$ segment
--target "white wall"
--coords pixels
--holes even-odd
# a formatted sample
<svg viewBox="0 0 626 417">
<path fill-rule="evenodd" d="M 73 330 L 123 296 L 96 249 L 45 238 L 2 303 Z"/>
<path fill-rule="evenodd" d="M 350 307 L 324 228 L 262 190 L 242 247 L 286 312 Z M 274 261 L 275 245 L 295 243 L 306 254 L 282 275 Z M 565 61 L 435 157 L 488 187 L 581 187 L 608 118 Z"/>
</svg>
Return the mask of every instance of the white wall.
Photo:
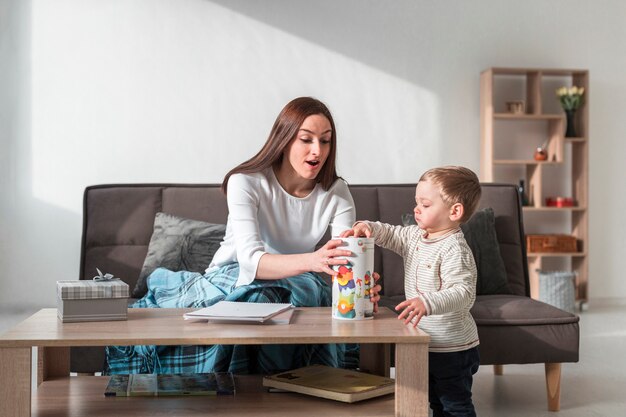
<svg viewBox="0 0 626 417">
<path fill-rule="evenodd" d="M 626 296 L 626 283 L 621 274 L 626 268 L 626 235 L 618 217 L 626 204 L 621 167 L 626 150 L 622 129 L 618 128 L 619 99 L 626 91 L 624 47 L 626 6 L 621 0 L 594 2 L 579 0 L 482 1 L 370 1 L 138 0 L 0 0 L 0 215 L 0 302 L 3 307 L 54 306 L 55 280 L 78 278 L 82 192 L 86 185 L 117 182 L 220 182 L 226 171 L 261 147 L 277 114 L 288 100 L 304 94 L 325 100 L 335 115 L 339 137 L 339 172 L 351 183 L 414 182 L 427 167 L 452 163 L 479 169 L 479 71 L 494 66 L 587 68 L 591 75 L 591 297 Z"/>
</svg>

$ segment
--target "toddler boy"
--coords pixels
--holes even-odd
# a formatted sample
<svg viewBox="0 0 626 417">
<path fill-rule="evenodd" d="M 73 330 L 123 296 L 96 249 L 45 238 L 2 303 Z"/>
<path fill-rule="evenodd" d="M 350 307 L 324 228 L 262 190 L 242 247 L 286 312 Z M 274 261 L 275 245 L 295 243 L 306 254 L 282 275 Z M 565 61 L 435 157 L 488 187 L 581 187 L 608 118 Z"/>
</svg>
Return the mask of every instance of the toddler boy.
<svg viewBox="0 0 626 417">
<path fill-rule="evenodd" d="M 373 237 L 376 244 L 400 254 L 404 261 L 406 299 L 394 308 L 400 312 L 398 318 L 419 327 L 431 336 L 429 351 L 429 401 L 434 417 L 445 416 L 475 416 L 471 390 L 473 378 L 479 367 L 478 340 L 477 328 L 469 310 L 475 301 L 477 272 L 473 256 L 459 226 L 468 220 L 475 211 L 481 196 L 481 188 L 476 174 L 465 167 L 449 166 L 432 169 L 423 174 L 416 187 L 414 216 L 417 225 L 405 227 L 366 221 L 357 221 L 352 229 L 343 232 L 342 237 L 353 236 Z"/>
</svg>

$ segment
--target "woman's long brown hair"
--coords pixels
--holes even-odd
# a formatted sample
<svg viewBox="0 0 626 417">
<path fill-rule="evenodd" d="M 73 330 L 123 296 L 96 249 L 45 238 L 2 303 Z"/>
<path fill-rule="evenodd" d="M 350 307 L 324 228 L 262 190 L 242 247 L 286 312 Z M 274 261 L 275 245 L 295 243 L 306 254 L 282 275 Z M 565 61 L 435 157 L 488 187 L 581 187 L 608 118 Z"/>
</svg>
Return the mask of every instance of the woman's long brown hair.
<svg viewBox="0 0 626 417">
<path fill-rule="evenodd" d="M 338 177 L 335 164 L 336 152 L 336 131 L 334 121 L 330 112 L 324 103 L 311 97 L 300 97 L 293 100 L 286 105 L 276 119 L 268 138 L 261 150 L 253 157 L 229 171 L 224 178 L 221 188 L 223 192 L 227 193 L 228 180 L 233 175 L 238 173 L 249 174 L 259 172 L 269 167 L 278 166 L 282 161 L 284 150 L 296 136 L 301 126 L 306 118 L 313 115 L 324 115 L 331 124 L 331 135 L 330 152 L 315 181 L 321 184 L 324 190 L 328 190 Z"/>
</svg>

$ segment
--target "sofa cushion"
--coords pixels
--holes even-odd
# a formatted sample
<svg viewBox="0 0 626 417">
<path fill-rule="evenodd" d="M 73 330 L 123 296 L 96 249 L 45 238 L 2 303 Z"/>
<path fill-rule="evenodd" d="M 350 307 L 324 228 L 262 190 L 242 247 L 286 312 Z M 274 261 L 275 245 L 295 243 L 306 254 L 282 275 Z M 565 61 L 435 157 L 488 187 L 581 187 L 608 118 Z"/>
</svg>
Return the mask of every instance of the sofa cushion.
<svg viewBox="0 0 626 417">
<path fill-rule="evenodd" d="M 195 220 L 187 219 L 164 213 L 157 213 L 154 220 L 154 228 L 147 254 L 136 285 L 132 292 L 132 297 L 141 298 L 147 291 L 147 278 L 157 267 L 163 267 L 173 271 L 185 270 L 195 272 L 202 272 L 207 268 L 224 237 L 226 225 L 220 224 L 214 224 Z"/>
<path fill-rule="evenodd" d="M 477 296 L 476 301 L 470 311 L 475 321 L 478 326 L 512 326 L 535 325 L 554 325 L 578 323 L 580 317 L 542 302 L 523 296 L 510 295 L 493 295 Z M 386 307 L 393 311 L 396 305 L 405 300 L 405 296 L 381 296 L 378 307 Z"/>
<path fill-rule="evenodd" d="M 477 325 L 480 343 L 479 347 L 481 360 L 481 365 L 498 364 L 508 364 L 578 362 L 579 358 L 579 317 L 539 301 L 524 296 L 510 295 L 486 295 L 478 297 L 471 311 Z"/>
<path fill-rule="evenodd" d="M 524 296 L 530 296 L 527 261 L 525 251 L 525 240 L 523 230 L 521 200 L 516 186 L 508 184 L 483 183 L 479 209 L 490 207 L 495 213 L 495 227 L 500 249 L 500 253 L 505 265 L 507 281 L 512 294 Z"/>
<path fill-rule="evenodd" d="M 478 296 L 474 305 L 471 310 L 472 315 L 479 326 L 512 326 L 529 325 L 562 324 L 576 323 L 580 320 L 578 316 L 539 301 L 524 296 L 508 295 L 485 295 L 483 296 Z"/>
<path fill-rule="evenodd" d="M 467 242 L 471 249 L 474 256 L 478 272 L 476 289 L 477 295 L 502 294 L 511 294 L 507 281 L 507 275 L 504 263 L 501 254 L 495 227 L 495 216 L 492 208 L 486 208 L 476 212 L 466 223 L 461 226 Z"/>
</svg>

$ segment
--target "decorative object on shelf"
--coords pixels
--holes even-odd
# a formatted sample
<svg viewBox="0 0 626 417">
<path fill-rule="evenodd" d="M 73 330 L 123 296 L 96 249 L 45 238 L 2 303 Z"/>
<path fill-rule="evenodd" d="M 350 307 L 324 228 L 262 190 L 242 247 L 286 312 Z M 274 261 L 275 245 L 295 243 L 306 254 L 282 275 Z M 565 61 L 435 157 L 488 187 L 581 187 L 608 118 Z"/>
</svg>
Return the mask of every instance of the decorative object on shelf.
<svg viewBox="0 0 626 417">
<path fill-rule="evenodd" d="M 526 236 L 527 251 L 529 254 L 536 253 L 570 253 L 577 252 L 577 241 L 576 236 L 560 234 L 530 234 Z"/>
<path fill-rule="evenodd" d="M 518 191 L 520 194 L 522 200 L 522 204 L 523 206 L 527 206 L 529 205 L 529 201 L 527 195 L 525 187 L 525 183 L 524 179 L 519 181 Z"/>
<path fill-rule="evenodd" d="M 547 197 L 545 200 L 545 205 L 548 207 L 560 207 L 558 208 L 567 207 L 572 207 L 574 206 L 574 202 L 573 198 L 569 197 Z"/>
<path fill-rule="evenodd" d="M 565 137 L 578 137 L 578 135 L 575 126 L 575 110 L 566 110 L 566 128 Z"/>
<path fill-rule="evenodd" d="M 545 161 L 548 159 L 548 155 L 546 150 L 547 142 L 544 142 L 541 146 L 537 147 L 534 154 L 534 160 L 539 161 Z"/>
<path fill-rule="evenodd" d="M 582 104 L 583 100 L 584 88 L 575 86 L 570 87 L 562 87 L 556 90 L 556 94 L 559 99 L 561 105 L 566 114 L 566 120 L 567 124 L 565 137 L 577 137 L 578 135 L 576 131 L 575 120 L 575 115 L 576 111 Z"/>
<path fill-rule="evenodd" d="M 547 153 L 545 149 L 541 147 L 537 147 L 534 154 L 534 160 L 539 161 L 546 161 L 548 157 Z"/>
<path fill-rule="evenodd" d="M 516 101 L 510 101 L 506 102 L 507 111 L 510 113 L 517 114 L 523 114 L 525 110 L 525 105 L 524 101 L 518 101 L 520 100 Z"/>
</svg>

